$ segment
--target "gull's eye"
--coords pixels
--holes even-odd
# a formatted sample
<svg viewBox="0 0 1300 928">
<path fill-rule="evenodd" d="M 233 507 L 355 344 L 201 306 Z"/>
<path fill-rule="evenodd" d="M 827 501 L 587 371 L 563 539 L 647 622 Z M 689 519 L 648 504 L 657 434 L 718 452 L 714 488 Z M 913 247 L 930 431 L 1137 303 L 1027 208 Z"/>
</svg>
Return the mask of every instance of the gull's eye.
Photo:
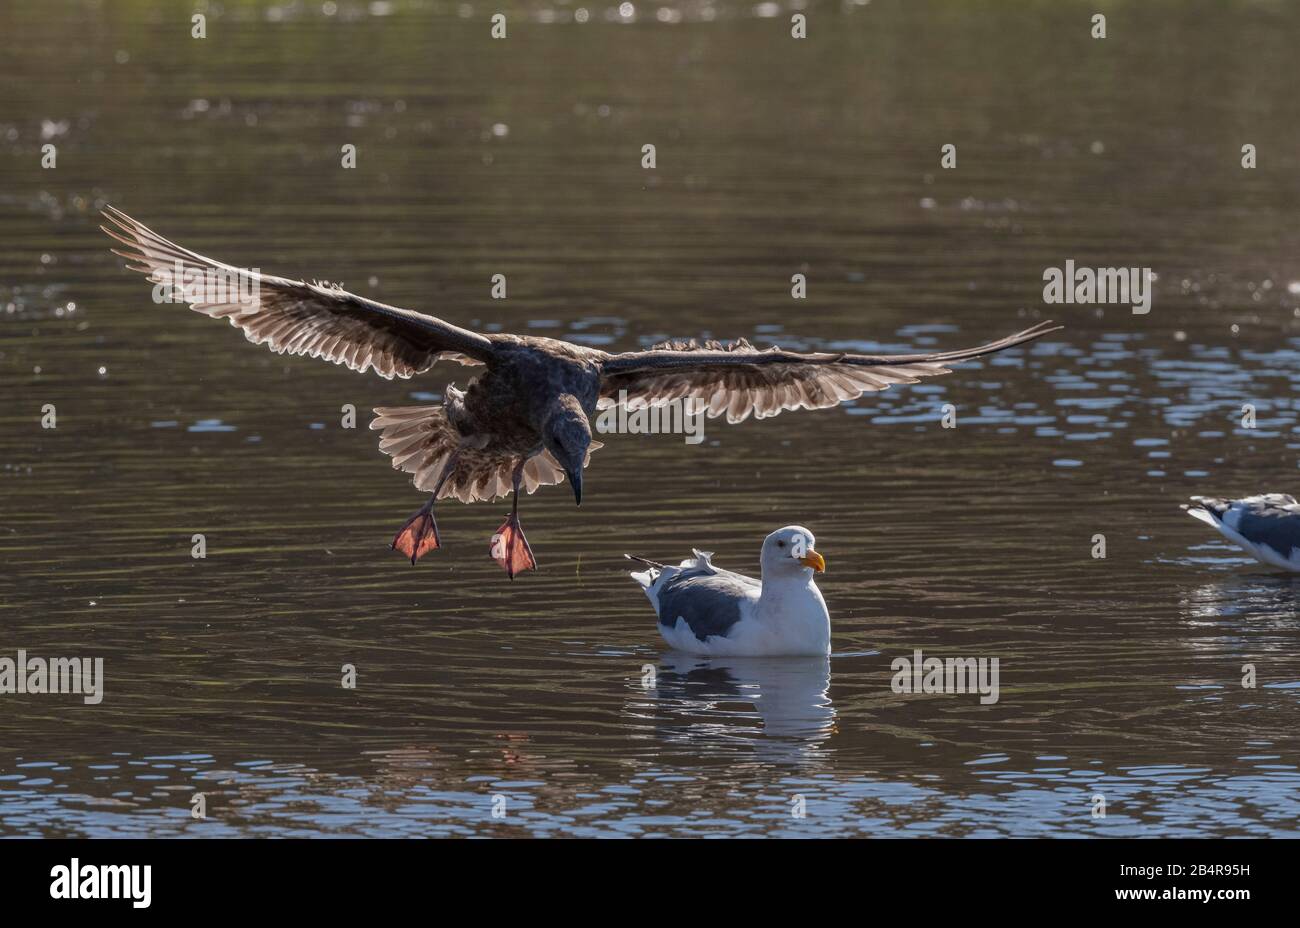
<svg viewBox="0 0 1300 928">
<path fill-rule="evenodd" d="M 778 540 L 777 545 L 777 546 L 782 548 L 786 546 L 784 540 Z"/>
</svg>

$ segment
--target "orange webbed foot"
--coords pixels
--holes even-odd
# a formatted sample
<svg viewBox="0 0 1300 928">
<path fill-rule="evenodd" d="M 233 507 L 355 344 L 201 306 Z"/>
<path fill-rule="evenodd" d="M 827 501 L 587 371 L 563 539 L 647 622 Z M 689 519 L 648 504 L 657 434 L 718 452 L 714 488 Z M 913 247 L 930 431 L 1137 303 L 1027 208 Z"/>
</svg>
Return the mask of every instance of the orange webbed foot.
<svg viewBox="0 0 1300 928">
<path fill-rule="evenodd" d="M 421 509 L 404 524 L 393 540 L 391 547 L 409 558 L 413 566 L 425 554 L 441 546 L 437 526 L 431 511 L 427 509 Z"/>
<path fill-rule="evenodd" d="M 507 573 L 512 581 L 517 574 L 527 570 L 536 570 L 537 564 L 529 544 L 523 532 L 517 516 L 511 514 L 493 536 L 490 551 L 492 557 Z"/>
</svg>

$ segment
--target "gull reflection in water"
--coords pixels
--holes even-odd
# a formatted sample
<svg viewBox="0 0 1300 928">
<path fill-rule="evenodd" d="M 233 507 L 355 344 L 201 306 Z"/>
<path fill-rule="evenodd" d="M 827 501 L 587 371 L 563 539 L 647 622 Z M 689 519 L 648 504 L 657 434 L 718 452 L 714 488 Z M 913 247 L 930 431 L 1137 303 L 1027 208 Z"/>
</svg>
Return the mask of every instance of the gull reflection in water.
<svg viewBox="0 0 1300 928">
<path fill-rule="evenodd" d="M 782 658 L 698 657 L 674 652 L 662 656 L 652 684 L 643 690 L 651 698 L 660 735 L 667 741 L 722 748 L 727 745 L 750 745 L 760 758 L 776 762 L 804 762 L 822 755 L 821 744 L 833 733 L 836 717 L 829 694 L 830 664 L 828 657 Z"/>
<path fill-rule="evenodd" d="M 1177 641 L 1181 649 L 1204 656 L 1240 658 L 1243 665 L 1264 654 L 1291 653 L 1295 630 L 1300 619 L 1296 608 L 1300 598 L 1300 575 L 1254 570 L 1248 573 L 1226 575 L 1222 579 L 1188 588 L 1180 596 L 1180 616 L 1188 632 Z M 1291 674 L 1282 669 L 1287 665 L 1273 660 L 1268 671 L 1274 682 L 1261 684 L 1267 688 L 1280 686 L 1290 689 L 1298 685 Z M 1190 677 L 1184 684 L 1188 688 L 1221 689 L 1224 682 L 1211 675 Z"/>
<path fill-rule="evenodd" d="M 1300 614 L 1300 575 L 1294 574 L 1258 571 L 1232 575 L 1188 589 L 1181 597 L 1180 610 L 1184 621 L 1191 625 L 1206 624 L 1224 624 L 1239 631 L 1252 631 L 1293 629 Z M 1276 647 L 1277 643 L 1262 638 L 1256 645 L 1266 650 Z"/>
</svg>

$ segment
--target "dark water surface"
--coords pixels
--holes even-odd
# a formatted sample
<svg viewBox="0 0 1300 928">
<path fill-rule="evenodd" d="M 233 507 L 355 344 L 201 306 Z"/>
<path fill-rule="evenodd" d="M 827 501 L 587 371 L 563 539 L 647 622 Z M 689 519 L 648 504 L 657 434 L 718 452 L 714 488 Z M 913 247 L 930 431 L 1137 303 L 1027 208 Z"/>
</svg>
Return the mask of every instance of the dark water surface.
<svg viewBox="0 0 1300 928">
<path fill-rule="evenodd" d="M 70 696 L 0 694 L 0 833 L 11 835 L 863 834 L 880 835 L 1296 835 L 1300 816 L 1300 581 L 1268 573 L 1178 510 L 1187 494 L 1296 490 L 1300 324 L 1300 102 L 1293 71 L 1300 8 L 1281 4 L 1108 3 L 1109 39 L 1088 37 L 1090 7 L 1069 3 L 813 3 L 807 41 L 792 41 L 784 4 L 637 4 L 631 22 L 603 4 L 575 23 L 576 4 L 226 3 L 195 41 L 186 3 L 18 1 L 0 6 L 0 655 L 103 657 L 107 695 L 97 707 Z M 619 350 L 695 334 L 849 350 L 961 347 L 1052 316 L 1069 328 L 1033 346 L 839 408 L 729 427 L 714 419 L 698 447 L 673 436 L 609 436 L 588 472 L 582 509 L 561 486 L 525 499 L 522 514 L 542 570 L 509 583 L 486 553 L 505 504 L 440 506 L 446 548 L 410 568 L 386 544 L 421 498 L 377 451 L 368 408 L 426 402 L 471 373 L 448 363 L 415 382 L 390 382 L 251 346 L 232 327 L 150 299 L 148 286 L 108 252 L 95 213 L 107 201 L 201 253 L 279 274 L 340 280 L 351 290 L 490 330 L 529 331 Z M 667 560 L 704 546 L 725 566 L 754 572 L 762 535 L 795 521 L 816 531 L 835 631 L 831 660 L 696 660 L 665 653 L 648 603 L 624 573 L 624 550 Z M 1154 309 L 1042 305 L 1042 271 L 1065 262 L 1156 270 Z M 1002 698 L 894 694 L 889 662 L 918 648 L 930 655 L 999 657 Z M 486 19 L 509 11 L 509 38 L 491 41 Z M 343 403 L 363 411 L 358 430 L 339 427 Z M 808 274 L 808 300 L 789 298 L 794 272 Z M 509 300 L 489 298 L 494 273 L 508 275 Z M 208 820 L 190 819 L 193 793 L 206 794 Z M 939 169 L 945 143 L 958 145 L 958 169 Z M 357 145 L 357 169 L 340 168 L 340 145 Z M 192 534 L 205 533 L 210 556 L 190 558 Z M 958 428 L 940 428 L 942 404 L 958 407 Z M 1258 169 L 1240 168 L 1244 143 L 1258 147 Z M 645 143 L 657 145 L 658 169 L 640 169 Z M 41 145 L 57 145 L 57 168 L 41 169 Z M 57 407 L 58 429 L 39 427 L 44 404 Z M 357 667 L 357 689 L 339 685 L 343 664 Z"/>
</svg>

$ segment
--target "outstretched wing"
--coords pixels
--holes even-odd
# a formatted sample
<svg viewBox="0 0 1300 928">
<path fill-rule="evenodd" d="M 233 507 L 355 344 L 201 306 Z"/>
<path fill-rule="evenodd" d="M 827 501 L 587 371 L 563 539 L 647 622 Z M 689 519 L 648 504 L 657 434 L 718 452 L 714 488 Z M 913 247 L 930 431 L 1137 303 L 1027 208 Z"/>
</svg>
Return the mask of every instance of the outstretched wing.
<svg viewBox="0 0 1300 928">
<path fill-rule="evenodd" d="M 452 359 L 467 365 L 486 363 L 492 357 L 493 345 L 487 337 L 426 315 L 369 300 L 332 285 L 286 279 L 228 265 L 176 245 L 120 211 L 108 206 L 102 213 L 113 225 L 100 228 L 127 248 L 112 250 L 129 261 L 129 268 L 147 275 L 151 282 L 165 284 L 194 310 L 216 318 L 227 318 L 255 344 L 267 344 L 274 352 L 323 358 L 361 372 L 371 369 L 386 379 L 406 378 L 429 369 L 440 359 Z"/>
<path fill-rule="evenodd" d="M 799 353 L 774 348 L 759 350 L 743 339 L 732 343 L 666 342 L 648 350 L 614 355 L 604 363 L 599 405 L 603 408 L 625 401 L 630 409 L 689 399 L 697 401 L 709 417 L 726 416 L 728 422 L 741 422 L 752 414 L 761 419 L 787 410 L 827 408 L 897 383 L 914 383 L 923 378 L 949 373 L 947 365 L 1019 346 L 1062 328 L 1047 321 L 1011 336 L 978 347 L 941 353 L 898 355 L 868 355 L 845 353 Z"/>
</svg>

